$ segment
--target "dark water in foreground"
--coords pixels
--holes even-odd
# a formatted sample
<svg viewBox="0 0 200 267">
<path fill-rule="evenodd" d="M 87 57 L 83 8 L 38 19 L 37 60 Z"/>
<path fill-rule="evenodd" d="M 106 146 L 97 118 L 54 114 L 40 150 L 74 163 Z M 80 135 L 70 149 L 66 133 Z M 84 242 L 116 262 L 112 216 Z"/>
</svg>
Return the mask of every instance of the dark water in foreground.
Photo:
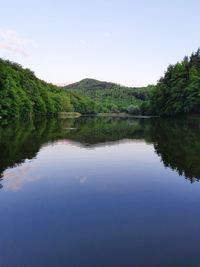
<svg viewBox="0 0 200 267">
<path fill-rule="evenodd" d="M 148 267 L 200 267 L 200 186 L 199 182 L 200 176 L 200 119 L 196 118 L 174 120 L 144 119 L 81 118 L 73 120 L 59 120 L 55 119 L 23 123 L 14 123 L 0 127 L 0 213 L 0 267 L 64 267 Z"/>
</svg>

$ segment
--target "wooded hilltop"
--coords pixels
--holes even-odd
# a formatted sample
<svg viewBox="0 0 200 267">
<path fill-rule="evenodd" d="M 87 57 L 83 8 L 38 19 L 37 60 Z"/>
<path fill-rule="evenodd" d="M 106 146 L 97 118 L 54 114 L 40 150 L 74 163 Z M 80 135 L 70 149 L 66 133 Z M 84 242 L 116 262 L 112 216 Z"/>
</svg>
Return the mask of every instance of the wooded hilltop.
<svg viewBox="0 0 200 267">
<path fill-rule="evenodd" d="M 63 87 L 59 87 L 45 82 L 37 78 L 31 70 L 22 68 L 19 64 L 0 59 L 0 118 L 17 117 L 21 117 L 37 115 L 51 115 L 55 116 L 62 112 L 78 112 L 82 114 L 113 113 L 126 113 L 136 115 L 147 115 L 174 116 L 192 113 L 200 113 L 200 49 L 199 49 L 189 57 L 185 57 L 182 61 L 168 67 L 163 77 L 158 81 L 157 85 L 150 85 L 146 87 L 138 88 L 128 87 L 106 82 L 102 82 L 92 79 L 85 79 L 79 82 Z"/>
</svg>

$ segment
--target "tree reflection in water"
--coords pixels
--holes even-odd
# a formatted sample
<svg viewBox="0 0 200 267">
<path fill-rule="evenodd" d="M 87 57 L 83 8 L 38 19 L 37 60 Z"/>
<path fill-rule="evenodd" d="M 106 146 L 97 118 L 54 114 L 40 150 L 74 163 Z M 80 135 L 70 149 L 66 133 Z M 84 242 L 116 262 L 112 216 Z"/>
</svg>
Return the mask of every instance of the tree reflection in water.
<svg viewBox="0 0 200 267">
<path fill-rule="evenodd" d="M 4 177 L 4 172 L 7 168 L 11 168 L 23 163 L 27 159 L 35 158 L 41 147 L 58 140 L 71 140 L 81 146 L 89 147 L 93 148 L 100 145 L 110 144 L 114 144 L 125 139 L 136 140 L 143 140 L 154 145 L 155 151 L 161 158 L 165 167 L 169 167 L 192 182 L 199 181 L 200 177 L 200 118 L 196 117 L 173 119 L 165 119 L 157 118 L 147 119 L 96 117 L 83 117 L 76 119 L 58 119 L 54 118 L 39 120 L 32 120 L 24 122 L 20 121 L 9 123 L 1 122 L 0 131 L 0 182 Z M 3 184 L 0 184 L 1 189 Z"/>
</svg>

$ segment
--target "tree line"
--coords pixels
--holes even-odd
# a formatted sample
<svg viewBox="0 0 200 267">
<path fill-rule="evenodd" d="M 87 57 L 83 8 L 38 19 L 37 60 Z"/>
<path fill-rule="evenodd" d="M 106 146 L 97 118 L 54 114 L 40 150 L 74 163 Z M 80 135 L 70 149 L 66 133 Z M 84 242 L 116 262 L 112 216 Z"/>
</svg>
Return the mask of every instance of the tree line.
<svg viewBox="0 0 200 267">
<path fill-rule="evenodd" d="M 113 83 L 101 82 L 90 79 L 86 79 L 82 81 L 63 88 L 45 82 L 37 78 L 31 70 L 22 68 L 19 64 L 0 59 L 0 117 L 17 117 L 35 115 L 56 115 L 61 112 L 78 112 L 82 114 L 111 113 L 125 112 L 131 114 L 142 114 L 166 116 L 174 116 L 191 113 L 200 113 L 200 49 L 199 49 L 189 57 L 185 57 L 182 61 L 168 67 L 163 77 L 161 77 L 156 85 L 151 85 L 141 88 L 134 88 L 121 86 Z"/>
<path fill-rule="evenodd" d="M 0 117 L 18 117 L 22 115 L 39 114 L 55 114 L 61 111 L 72 111 L 73 107 L 68 96 L 62 92 L 63 91 L 51 84 L 49 84 L 41 80 L 37 79 L 33 72 L 28 69 L 23 69 L 19 64 L 4 60 L 0 59 Z"/>
<path fill-rule="evenodd" d="M 183 114 L 194 113 L 200 113 L 200 49 L 199 49 L 189 57 L 186 56 L 182 61 L 168 67 L 163 77 L 161 77 L 156 86 L 153 87 L 150 93 L 147 101 L 144 101 L 141 107 L 143 113 L 151 114 L 155 114 L 163 116 L 174 116 Z"/>
</svg>

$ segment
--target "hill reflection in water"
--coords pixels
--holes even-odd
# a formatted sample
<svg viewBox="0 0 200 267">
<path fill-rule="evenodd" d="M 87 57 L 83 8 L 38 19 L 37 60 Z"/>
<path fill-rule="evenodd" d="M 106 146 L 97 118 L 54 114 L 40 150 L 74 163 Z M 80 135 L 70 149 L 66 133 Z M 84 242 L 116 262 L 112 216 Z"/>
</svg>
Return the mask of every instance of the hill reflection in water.
<svg viewBox="0 0 200 267">
<path fill-rule="evenodd" d="M 142 140 L 154 146 L 155 151 L 161 159 L 165 167 L 168 167 L 192 182 L 200 180 L 200 119 L 197 117 L 182 119 L 158 119 L 160 118 L 148 119 L 118 118 L 82 117 L 77 119 L 54 119 L 33 120 L 26 122 L 17 122 L 9 124 L 2 124 L 0 127 L 0 176 L 2 180 L 4 177 L 3 173 L 7 168 L 11 168 L 22 163 L 27 159 L 31 159 L 35 157 L 42 147 L 59 140 L 68 141 L 72 142 L 79 146 L 87 147 L 92 149 L 99 146 L 112 145 L 127 140 Z"/>
</svg>

